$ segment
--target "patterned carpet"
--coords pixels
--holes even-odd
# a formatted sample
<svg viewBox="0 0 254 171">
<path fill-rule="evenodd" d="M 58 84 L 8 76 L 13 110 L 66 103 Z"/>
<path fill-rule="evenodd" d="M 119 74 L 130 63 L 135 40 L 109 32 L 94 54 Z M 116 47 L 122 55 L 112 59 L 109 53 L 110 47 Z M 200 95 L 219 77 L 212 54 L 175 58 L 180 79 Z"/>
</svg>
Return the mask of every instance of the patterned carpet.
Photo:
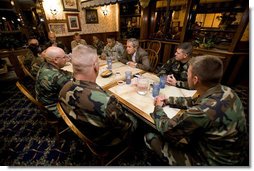
<svg viewBox="0 0 254 171">
<path fill-rule="evenodd" d="M 80 139 L 70 131 L 68 131 L 61 135 L 60 140 L 57 141 L 54 128 L 46 123 L 42 116 L 43 114 L 35 105 L 31 104 L 29 100 L 25 98 L 23 94 L 16 88 L 15 84 L 16 80 L 14 80 L 7 83 L 1 84 L 0 101 L 0 156 L 1 154 L 0 164 L 10 166 L 96 166 L 99 162 L 97 158 L 93 156 Z M 136 143 L 133 148 L 128 151 L 111 165 L 116 166 L 161 166 L 165 164 L 159 161 L 155 155 L 145 147 L 143 140 L 143 133 L 141 130 L 136 139 Z M 239 86 L 238 92 L 243 100 L 247 113 L 248 111 L 248 91 L 247 89 Z M 147 128 L 142 128 L 143 130 L 147 130 Z"/>
<path fill-rule="evenodd" d="M 16 80 L 4 85 L 2 83 L 0 95 L 2 97 L 0 103 L 0 153 L 1 157 L 0 162 L 1 165 L 16 166 L 96 166 L 100 161 L 94 156 L 90 152 L 83 143 L 71 130 L 61 134 L 59 142 L 57 141 L 54 128 L 45 121 L 43 117 L 43 113 L 34 105 L 16 88 L 15 84 Z M 148 166 L 155 165 L 153 166 L 163 165 L 163 163 L 157 159 L 156 155 L 154 154 L 146 148 L 143 141 L 143 137 L 139 135 L 133 148 L 128 151 L 113 163 L 110 165 L 117 166 Z"/>
</svg>

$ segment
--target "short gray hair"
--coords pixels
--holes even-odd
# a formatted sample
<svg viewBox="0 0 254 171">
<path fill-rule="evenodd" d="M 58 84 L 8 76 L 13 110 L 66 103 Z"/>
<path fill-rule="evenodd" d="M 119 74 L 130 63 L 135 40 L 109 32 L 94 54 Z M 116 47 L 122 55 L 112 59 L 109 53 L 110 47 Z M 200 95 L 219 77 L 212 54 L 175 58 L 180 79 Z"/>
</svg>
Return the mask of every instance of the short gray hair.
<svg viewBox="0 0 254 171">
<path fill-rule="evenodd" d="M 140 46 L 139 45 L 139 41 L 135 38 L 130 38 L 126 41 L 129 42 L 131 42 L 134 48 L 138 47 L 137 48 Z"/>
<path fill-rule="evenodd" d="M 97 53 L 96 49 L 92 48 L 88 45 L 79 45 L 74 48 L 73 47 L 72 54 L 72 58 L 73 70 L 74 74 L 76 72 L 82 72 L 89 66 L 93 64 L 97 57 Z"/>
</svg>

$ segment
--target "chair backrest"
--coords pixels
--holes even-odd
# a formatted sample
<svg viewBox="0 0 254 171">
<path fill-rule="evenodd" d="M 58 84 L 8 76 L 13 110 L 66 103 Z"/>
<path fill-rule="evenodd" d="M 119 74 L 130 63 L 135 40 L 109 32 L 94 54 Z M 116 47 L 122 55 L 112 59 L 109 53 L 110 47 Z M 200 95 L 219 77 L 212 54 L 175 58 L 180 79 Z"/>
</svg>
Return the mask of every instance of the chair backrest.
<svg viewBox="0 0 254 171">
<path fill-rule="evenodd" d="M 113 161 L 119 157 L 129 149 L 129 146 L 122 148 L 121 147 L 120 152 L 118 149 L 116 154 L 115 155 L 112 151 L 112 149 L 107 149 L 104 147 L 96 144 L 91 140 L 83 133 L 78 129 L 65 112 L 62 106 L 61 105 L 62 102 L 61 101 L 57 103 L 57 108 L 60 115 L 69 127 L 87 146 L 92 153 L 98 157 L 101 158 L 102 165 L 106 165 L 106 166 L 110 165 Z M 111 156 L 112 157 L 105 163 L 104 164 L 104 159 Z M 117 149 L 117 147 L 113 149 Z M 97 148 L 98 146 L 99 148 L 99 149 Z M 113 158 L 112 156 L 113 153 Z"/>
<path fill-rule="evenodd" d="M 71 129 L 82 141 L 86 143 L 87 146 L 92 153 L 97 156 L 104 156 L 108 155 L 108 152 L 98 152 L 94 147 L 98 145 L 94 144 L 92 140 L 91 140 L 80 131 L 73 123 L 69 118 L 63 109 L 61 105 L 61 102 L 58 102 L 57 107 L 58 111 L 60 115 L 63 119 L 65 122 Z"/>
<path fill-rule="evenodd" d="M 160 51 L 161 47 L 161 42 L 157 40 L 150 40 L 148 44 L 148 49 L 152 49 L 155 50 L 155 51 L 157 54 L 158 55 Z"/>
<path fill-rule="evenodd" d="M 158 63 L 158 55 L 155 50 L 151 49 L 145 49 L 147 53 L 148 51 L 148 56 L 150 63 L 150 71 L 153 72 L 155 71 Z"/>
<path fill-rule="evenodd" d="M 148 47 L 148 42 L 150 41 L 146 40 L 139 40 L 139 46 L 144 49 L 147 49 Z"/>
<path fill-rule="evenodd" d="M 26 58 L 22 55 L 18 55 L 17 57 L 20 65 L 22 69 L 26 76 L 28 76 L 35 81 L 36 79 L 30 72 L 26 67 L 24 64 L 24 58 Z"/>
<path fill-rule="evenodd" d="M 46 110 L 46 109 L 43 104 L 42 104 L 38 101 L 33 96 L 25 86 L 21 82 L 17 81 L 16 84 L 16 85 L 19 89 L 31 102 L 39 107 L 40 109 L 45 110 Z"/>
</svg>

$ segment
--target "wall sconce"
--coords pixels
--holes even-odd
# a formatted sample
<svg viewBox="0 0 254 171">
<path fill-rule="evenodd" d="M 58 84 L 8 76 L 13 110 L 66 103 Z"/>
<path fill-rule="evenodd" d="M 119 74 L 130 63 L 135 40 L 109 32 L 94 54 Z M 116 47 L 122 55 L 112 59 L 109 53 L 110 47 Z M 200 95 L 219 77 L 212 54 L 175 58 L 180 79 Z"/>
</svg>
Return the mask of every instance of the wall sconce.
<svg viewBox="0 0 254 171">
<path fill-rule="evenodd" d="M 51 14 L 54 16 L 58 13 L 57 9 L 50 9 Z"/>
<path fill-rule="evenodd" d="M 101 7 L 102 13 L 105 15 L 103 16 L 107 16 L 109 12 L 107 8 L 107 5 L 103 6 L 105 7 Z"/>
</svg>

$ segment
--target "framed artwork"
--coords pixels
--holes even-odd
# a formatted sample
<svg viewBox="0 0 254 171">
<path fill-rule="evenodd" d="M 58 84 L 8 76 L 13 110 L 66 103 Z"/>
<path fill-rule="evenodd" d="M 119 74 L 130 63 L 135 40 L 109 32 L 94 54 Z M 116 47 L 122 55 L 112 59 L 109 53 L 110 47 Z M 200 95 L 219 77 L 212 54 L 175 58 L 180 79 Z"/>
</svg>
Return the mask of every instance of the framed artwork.
<svg viewBox="0 0 254 171">
<path fill-rule="evenodd" d="M 66 13 L 66 15 L 68 30 L 70 32 L 77 31 L 81 31 L 81 27 L 79 18 L 79 14 L 70 14 Z"/>
<path fill-rule="evenodd" d="M 86 22 L 87 24 L 91 24 L 98 23 L 98 16 L 97 9 L 86 9 L 86 13 L 85 11 L 86 17 Z"/>
<path fill-rule="evenodd" d="M 77 0 L 62 0 L 63 7 L 64 11 L 78 11 L 78 5 Z"/>
<path fill-rule="evenodd" d="M 55 22 L 53 24 L 53 22 L 48 24 L 49 30 L 55 32 L 56 34 L 56 36 L 60 36 L 66 34 L 67 32 L 67 25 L 65 20 L 61 21 Z"/>
</svg>

